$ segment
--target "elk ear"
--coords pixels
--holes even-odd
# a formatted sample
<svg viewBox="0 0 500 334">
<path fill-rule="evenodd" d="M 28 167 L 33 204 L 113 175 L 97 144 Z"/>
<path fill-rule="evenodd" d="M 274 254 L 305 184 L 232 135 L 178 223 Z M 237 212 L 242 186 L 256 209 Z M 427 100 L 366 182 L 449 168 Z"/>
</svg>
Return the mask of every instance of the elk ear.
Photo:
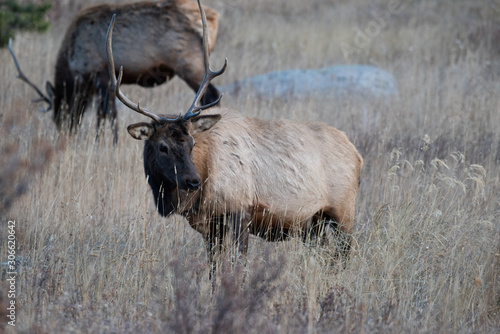
<svg viewBox="0 0 500 334">
<path fill-rule="evenodd" d="M 221 115 L 219 114 L 215 114 L 211 115 L 206 115 L 198 116 L 194 118 L 190 119 L 193 125 L 193 130 L 191 134 L 193 134 L 205 131 L 209 129 L 214 125 L 221 119 Z"/>
<path fill-rule="evenodd" d="M 137 124 L 132 124 L 127 127 L 127 130 L 132 137 L 138 140 L 143 140 L 150 139 L 154 133 L 156 131 L 155 130 L 154 126 L 148 123 L 135 123 Z"/>
</svg>

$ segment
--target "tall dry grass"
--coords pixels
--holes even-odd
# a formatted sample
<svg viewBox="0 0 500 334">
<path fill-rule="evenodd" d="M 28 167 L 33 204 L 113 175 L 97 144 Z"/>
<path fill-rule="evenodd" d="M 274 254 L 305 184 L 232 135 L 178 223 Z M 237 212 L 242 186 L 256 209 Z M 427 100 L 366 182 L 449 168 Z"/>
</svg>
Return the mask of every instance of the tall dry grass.
<svg viewBox="0 0 500 334">
<path fill-rule="evenodd" d="M 296 101 L 258 101 L 224 96 L 224 103 L 250 116 L 321 120 L 345 131 L 363 155 L 365 163 L 358 200 L 354 250 L 346 269 L 331 268 L 325 250 L 307 246 L 296 240 L 271 244 L 252 237 L 246 266 L 222 264 L 215 285 L 211 285 L 203 240 L 179 215 L 165 219 L 157 215 L 142 169 L 142 144 L 129 138 L 124 129 L 129 123 L 143 119 L 122 107 L 119 113 L 121 131 L 118 145 L 113 147 L 110 133 L 95 143 L 95 117 L 89 109 L 80 133 L 70 138 L 57 134 L 48 114 L 41 114 L 30 101 L 35 93 L 14 78 L 16 72 L 7 50 L 0 51 L 2 81 L 0 90 L 2 174 L 14 153 L 18 162 L 39 162 L 0 175 L 12 189 L 26 181 L 24 191 L 3 211 L 1 220 L 16 219 L 20 265 L 17 283 L 17 327 L 4 326 L 4 332 L 35 333 L 253 333 L 410 332 L 499 332 L 500 226 L 500 130 L 498 86 L 500 14 L 492 1 L 409 1 L 358 54 L 346 60 L 339 46 L 341 42 L 353 44 L 355 27 L 364 29 L 373 18 L 369 12 L 387 9 L 389 1 L 241 1 L 208 1 L 204 2 L 221 12 L 220 34 L 211 59 L 215 69 L 227 55 L 230 64 L 219 84 L 272 70 L 320 67 L 343 63 L 373 63 L 394 74 L 399 84 L 399 98 L 388 101 L 368 102 L 330 97 Z M 52 78 L 55 56 L 69 19 L 82 4 L 58 0 L 51 14 L 52 30 L 45 35 L 21 34 L 13 44 L 24 70 L 38 84 Z M 176 78 L 167 85 L 149 90 L 131 86 L 123 87 L 132 98 L 159 112 L 185 111 L 194 93 Z M 6 259 L 6 228 L 0 231 L 0 259 Z M 43 160 L 45 152 L 53 152 L 50 162 Z"/>
</svg>

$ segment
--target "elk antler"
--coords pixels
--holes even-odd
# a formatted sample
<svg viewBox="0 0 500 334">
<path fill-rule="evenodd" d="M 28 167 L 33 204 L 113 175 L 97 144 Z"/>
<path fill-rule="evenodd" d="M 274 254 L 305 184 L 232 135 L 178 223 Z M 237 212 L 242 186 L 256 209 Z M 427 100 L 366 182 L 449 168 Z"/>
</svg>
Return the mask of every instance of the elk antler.
<svg viewBox="0 0 500 334">
<path fill-rule="evenodd" d="M 205 73 L 202 82 L 200 86 L 193 102 L 191 106 L 183 117 L 183 119 L 187 120 L 198 115 L 203 110 L 211 107 L 219 102 L 222 96 L 222 93 L 217 100 L 203 106 L 198 106 L 199 103 L 202 97 L 205 93 L 211 80 L 220 75 L 224 73 L 227 65 L 227 58 L 225 59 L 225 63 L 219 71 L 214 72 L 210 69 L 209 60 L 209 47 L 207 38 L 206 34 L 207 28 L 206 17 L 205 12 L 201 4 L 200 0 L 197 0 L 200 10 L 202 20 L 203 30 L 203 50 Z"/>
<path fill-rule="evenodd" d="M 51 98 L 43 94 L 41 90 L 25 76 L 21 69 L 16 56 L 12 48 L 12 40 L 10 37 L 8 44 L 8 48 L 12 56 L 16 66 L 18 73 L 17 78 L 18 78 L 26 83 L 34 89 L 39 94 L 40 98 L 36 100 L 33 101 L 36 102 L 46 101 L 49 105 L 43 112 L 46 112 L 52 109 L 52 107 L 53 103 Z"/>
<path fill-rule="evenodd" d="M 129 99 L 124 95 L 120 89 L 120 87 L 123 75 L 123 66 L 120 67 L 119 75 L 117 81 L 115 70 L 115 68 L 112 50 L 112 33 L 116 17 L 115 13 L 112 18 L 111 22 L 108 28 L 106 46 L 108 62 L 108 69 L 109 75 L 111 82 L 112 87 L 111 87 L 120 101 L 129 108 L 135 111 L 153 119 L 156 123 L 165 122 L 173 122 L 178 120 L 180 118 L 171 119 L 164 117 L 159 116 L 139 106 L 139 103 L 136 104 Z"/>
</svg>

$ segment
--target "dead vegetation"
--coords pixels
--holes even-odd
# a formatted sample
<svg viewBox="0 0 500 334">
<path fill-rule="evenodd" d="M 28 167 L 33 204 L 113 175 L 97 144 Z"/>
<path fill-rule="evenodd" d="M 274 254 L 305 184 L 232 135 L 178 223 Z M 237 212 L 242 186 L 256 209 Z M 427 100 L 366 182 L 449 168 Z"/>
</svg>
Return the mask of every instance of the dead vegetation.
<svg viewBox="0 0 500 334">
<path fill-rule="evenodd" d="M 346 60 L 339 46 L 340 42 L 354 43 L 354 28 L 364 29 L 372 19 L 371 10 L 386 10 L 389 1 L 251 1 L 205 1 L 221 13 L 219 37 L 211 59 L 217 69 L 226 55 L 230 64 L 220 83 L 227 83 L 257 73 L 294 68 L 314 68 L 342 63 L 374 63 L 395 75 L 399 85 L 399 99 L 367 103 L 344 100 L 258 101 L 224 95 L 223 103 L 251 116 L 321 120 L 346 132 L 365 160 L 358 200 L 353 254 L 345 270 L 329 266 L 322 250 L 302 244 L 301 239 L 269 244 L 252 237 L 246 265 L 225 263 L 219 270 L 215 284 L 209 281 L 204 242 L 182 217 L 160 218 L 156 213 L 142 167 L 142 145 L 123 135 L 116 147 L 107 138 L 95 143 L 93 113 L 88 113 L 80 133 L 73 137 L 58 136 L 50 118 L 28 102 L 35 96 L 14 77 L 16 72 L 7 50 L 0 51 L 1 76 L 0 99 L 2 138 L 1 194 L 2 220 L 16 219 L 22 232 L 17 253 L 23 260 L 17 283 L 18 322 L 15 329 L 20 333 L 165 333 L 298 333 L 365 332 L 402 333 L 473 332 L 496 333 L 500 328 L 500 226 L 500 165 L 500 102 L 497 82 L 499 67 L 497 34 L 500 28 L 500 12 L 493 10 L 494 1 L 411 1 L 380 30 L 358 56 Z M 50 76 L 66 20 L 55 18 L 49 33 L 42 35 L 17 35 L 18 56 L 36 83 Z M 193 93 L 182 81 L 175 79 L 173 83 L 150 91 L 127 85 L 122 89 L 135 100 L 147 101 L 152 111 L 178 113 L 187 110 Z M 141 118 L 123 108 L 118 111 L 121 129 Z M 6 259 L 5 229 L 0 232 L 0 259 Z M 74 10 L 71 2 L 59 1 L 55 9 Z M 14 329 L 4 325 L 4 331 L 14 333 Z"/>
</svg>

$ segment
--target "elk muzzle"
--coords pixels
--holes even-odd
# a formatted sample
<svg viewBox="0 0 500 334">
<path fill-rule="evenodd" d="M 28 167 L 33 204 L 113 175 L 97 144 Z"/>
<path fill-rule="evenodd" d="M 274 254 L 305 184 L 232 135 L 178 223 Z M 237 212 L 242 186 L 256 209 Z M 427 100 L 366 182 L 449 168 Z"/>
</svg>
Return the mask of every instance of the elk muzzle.
<svg viewBox="0 0 500 334">
<path fill-rule="evenodd" d="M 195 191 L 200 189 L 201 185 L 201 180 L 199 176 L 195 178 L 193 178 L 187 179 L 185 183 L 186 183 L 186 190 L 191 191 Z"/>
</svg>

